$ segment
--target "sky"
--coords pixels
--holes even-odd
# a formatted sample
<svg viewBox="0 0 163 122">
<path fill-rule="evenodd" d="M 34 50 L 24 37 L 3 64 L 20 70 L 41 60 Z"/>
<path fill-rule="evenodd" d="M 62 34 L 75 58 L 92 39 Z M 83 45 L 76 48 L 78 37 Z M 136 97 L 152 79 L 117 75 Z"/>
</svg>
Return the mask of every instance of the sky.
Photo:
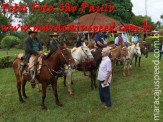
<svg viewBox="0 0 163 122">
<path fill-rule="evenodd" d="M 159 21 L 162 22 L 163 25 L 163 20 L 160 19 L 160 15 L 163 15 L 163 6 L 162 8 L 163 4 L 163 0 L 147 0 L 147 15 L 151 17 L 153 19 L 151 20 L 155 22 Z M 145 9 L 145 0 L 131 0 L 131 1 L 133 5 L 133 6 L 132 10 L 135 15 L 142 15 L 144 16 L 146 14 Z M 19 23 L 16 21 L 11 24 L 16 25 Z M 17 4 L 20 0 L 15 0 Z"/>
<path fill-rule="evenodd" d="M 152 21 L 156 22 L 158 21 L 163 22 L 160 18 L 160 15 L 163 15 L 163 0 L 147 0 L 147 15 L 151 17 L 152 19 Z M 133 8 L 132 9 L 134 10 L 132 10 L 135 15 L 144 15 L 146 14 L 145 9 L 145 0 L 131 0 L 132 4 L 133 4 Z"/>
</svg>

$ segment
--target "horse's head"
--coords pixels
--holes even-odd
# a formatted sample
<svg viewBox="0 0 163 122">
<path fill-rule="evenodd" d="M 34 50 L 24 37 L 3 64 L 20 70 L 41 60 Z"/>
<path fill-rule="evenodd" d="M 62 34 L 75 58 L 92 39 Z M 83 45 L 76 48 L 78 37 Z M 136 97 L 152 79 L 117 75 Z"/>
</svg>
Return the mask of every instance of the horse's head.
<svg viewBox="0 0 163 122">
<path fill-rule="evenodd" d="M 94 58 L 90 50 L 87 46 L 82 46 L 80 47 L 81 49 L 81 53 L 83 57 L 89 59 L 91 61 L 95 60 L 94 59 Z"/>
<path fill-rule="evenodd" d="M 62 64 L 66 64 L 67 65 L 72 67 L 70 68 L 74 68 L 72 69 L 76 68 L 76 64 L 72 56 L 70 51 L 68 51 L 68 49 L 64 47 L 60 47 L 62 46 L 58 47 L 60 48 L 60 53 L 61 53 L 60 57 L 57 58 L 61 58 L 60 59 L 62 62 Z"/>
<path fill-rule="evenodd" d="M 142 44 L 140 45 L 141 53 L 145 55 L 145 58 L 149 57 L 148 56 L 148 50 L 146 46 Z"/>
<path fill-rule="evenodd" d="M 127 47 L 122 47 L 121 50 L 121 57 L 125 57 L 128 56 L 128 51 Z"/>
<path fill-rule="evenodd" d="M 138 42 L 136 45 L 135 43 L 134 53 L 139 57 L 141 57 L 141 50 Z"/>
</svg>

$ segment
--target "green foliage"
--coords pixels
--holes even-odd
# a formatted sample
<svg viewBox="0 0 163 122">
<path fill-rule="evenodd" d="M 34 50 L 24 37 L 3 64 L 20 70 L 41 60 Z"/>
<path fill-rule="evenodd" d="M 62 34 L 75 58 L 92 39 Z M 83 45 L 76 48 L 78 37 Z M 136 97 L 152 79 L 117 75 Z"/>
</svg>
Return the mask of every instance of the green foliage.
<svg viewBox="0 0 163 122">
<path fill-rule="evenodd" d="M 6 36 L 2 39 L 1 43 L 2 47 L 9 49 L 8 50 L 12 47 L 17 46 L 15 45 L 19 44 L 20 40 L 18 37 L 12 36 Z"/>
<path fill-rule="evenodd" d="M 0 13 L 0 27 L 3 25 L 7 26 L 8 25 L 8 21 L 7 18 Z M 6 32 L 2 32 L 0 28 L 0 42 L 1 40 L 4 36 Z"/>
<path fill-rule="evenodd" d="M 163 36 L 159 36 L 159 38 L 154 38 L 153 36 L 149 36 L 147 40 L 151 42 L 152 49 L 154 49 L 154 41 L 160 40 L 159 41 L 161 45 L 161 42 L 163 42 Z"/>
<path fill-rule="evenodd" d="M 43 49 L 44 54 L 45 53 L 49 53 L 50 51 L 51 50 Z"/>
<path fill-rule="evenodd" d="M 10 61 L 10 58 L 12 57 L 8 56 L 3 56 L 5 57 L 0 57 L 0 68 L 2 68 L 7 67 Z"/>
<path fill-rule="evenodd" d="M 131 23 L 138 26 L 143 27 L 143 21 L 145 21 L 146 19 L 146 17 L 141 15 L 137 16 L 133 16 L 131 19 Z M 147 21 L 147 25 L 152 25 L 155 27 L 151 28 L 154 30 L 156 28 L 156 24 L 155 26 L 154 21 L 153 23 L 151 17 L 147 17 Z"/>
</svg>

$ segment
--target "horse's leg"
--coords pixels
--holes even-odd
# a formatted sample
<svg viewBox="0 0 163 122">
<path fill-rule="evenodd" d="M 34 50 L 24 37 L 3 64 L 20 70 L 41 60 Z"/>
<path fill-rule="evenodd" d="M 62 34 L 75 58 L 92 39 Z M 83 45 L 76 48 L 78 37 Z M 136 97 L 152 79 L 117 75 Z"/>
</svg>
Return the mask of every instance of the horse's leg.
<svg viewBox="0 0 163 122">
<path fill-rule="evenodd" d="M 139 66 L 140 68 L 141 57 L 139 57 Z"/>
<path fill-rule="evenodd" d="M 127 67 L 127 75 L 130 76 L 130 69 L 131 68 Z"/>
<path fill-rule="evenodd" d="M 68 81 L 67 79 L 68 83 L 68 91 L 70 95 L 73 95 L 73 91 L 71 87 L 72 77 L 72 72 L 67 72 L 66 77 L 67 75 Z"/>
<path fill-rule="evenodd" d="M 22 97 L 21 92 L 21 77 L 18 75 L 16 75 L 17 81 L 17 88 L 19 97 L 19 101 L 22 103 L 24 103 L 25 102 Z"/>
<path fill-rule="evenodd" d="M 125 71 L 126 73 L 126 66 L 124 66 L 123 73 L 124 78 L 126 76 Z"/>
<path fill-rule="evenodd" d="M 64 75 L 64 86 L 66 86 L 66 77 L 67 73 L 65 74 Z"/>
<path fill-rule="evenodd" d="M 43 83 L 42 84 L 42 101 L 41 106 L 43 110 L 47 110 L 47 106 L 46 108 L 45 104 L 46 92 L 47 84 Z"/>
<path fill-rule="evenodd" d="M 112 69 L 112 81 L 115 81 L 113 77 L 114 75 L 114 66 Z"/>
<path fill-rule="evenodd" d="M 52 83 L 54 84 L 51 84 L 52 86 L 55 98 L 56 105 L 60 106 L 60 107 L 64 106 L 59 102 L 57 90 L 57 79 L 59 78 L 53 79 L 56 80 Z"/>
<path fill-rule="evenodd" d="M 94 89 L 93 84 L 93 78 L 94 80 L 93 75 L 93 71 L 90 71 L 91 84 L 91 89 L 93 90 Z"/>
<path fill-rule="evenodd" d="M 137 57 L 135 55 L 135 67 L 137 63 Z"/>
<path fill-rule="evenodd" d="M 96 79 L 96 75 L 97 71 L 95 69 L 94 73 L 94 77 L 93 75 L 94 80 L 93 78 L 94 83 L 94 87 L 97 88 Z"/>
<path fill-rule="evenodd" d="M 22 92 L 25 99 L 27 99 L 28 98 L 25 92 L 25 86 L 27 81 L 23 78 L 22 83 Z"/>
<path fill-rule="evenodd" d="M 36 88 L 39 93 L 41 91 L 39 85 L 39 83 L 36 83 Z"/>
</svg>

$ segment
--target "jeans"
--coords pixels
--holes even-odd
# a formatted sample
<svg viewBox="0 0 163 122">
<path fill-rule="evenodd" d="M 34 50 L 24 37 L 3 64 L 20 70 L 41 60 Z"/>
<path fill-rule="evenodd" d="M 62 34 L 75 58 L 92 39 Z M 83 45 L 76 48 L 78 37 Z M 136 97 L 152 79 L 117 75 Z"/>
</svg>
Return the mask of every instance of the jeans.
<svg viewBox="0 0 163 122">
<path fill-rule="evenodd" d="M 105 81 L 99 81 L 99 94 L 101 102 L 105 103 L 105 105 L 109 107 L 110 105 L 111 107 L 111 99 L 110 90 L 109 86 L 102 88 L 101 82 L 102 83 Z"/>
</svg>

